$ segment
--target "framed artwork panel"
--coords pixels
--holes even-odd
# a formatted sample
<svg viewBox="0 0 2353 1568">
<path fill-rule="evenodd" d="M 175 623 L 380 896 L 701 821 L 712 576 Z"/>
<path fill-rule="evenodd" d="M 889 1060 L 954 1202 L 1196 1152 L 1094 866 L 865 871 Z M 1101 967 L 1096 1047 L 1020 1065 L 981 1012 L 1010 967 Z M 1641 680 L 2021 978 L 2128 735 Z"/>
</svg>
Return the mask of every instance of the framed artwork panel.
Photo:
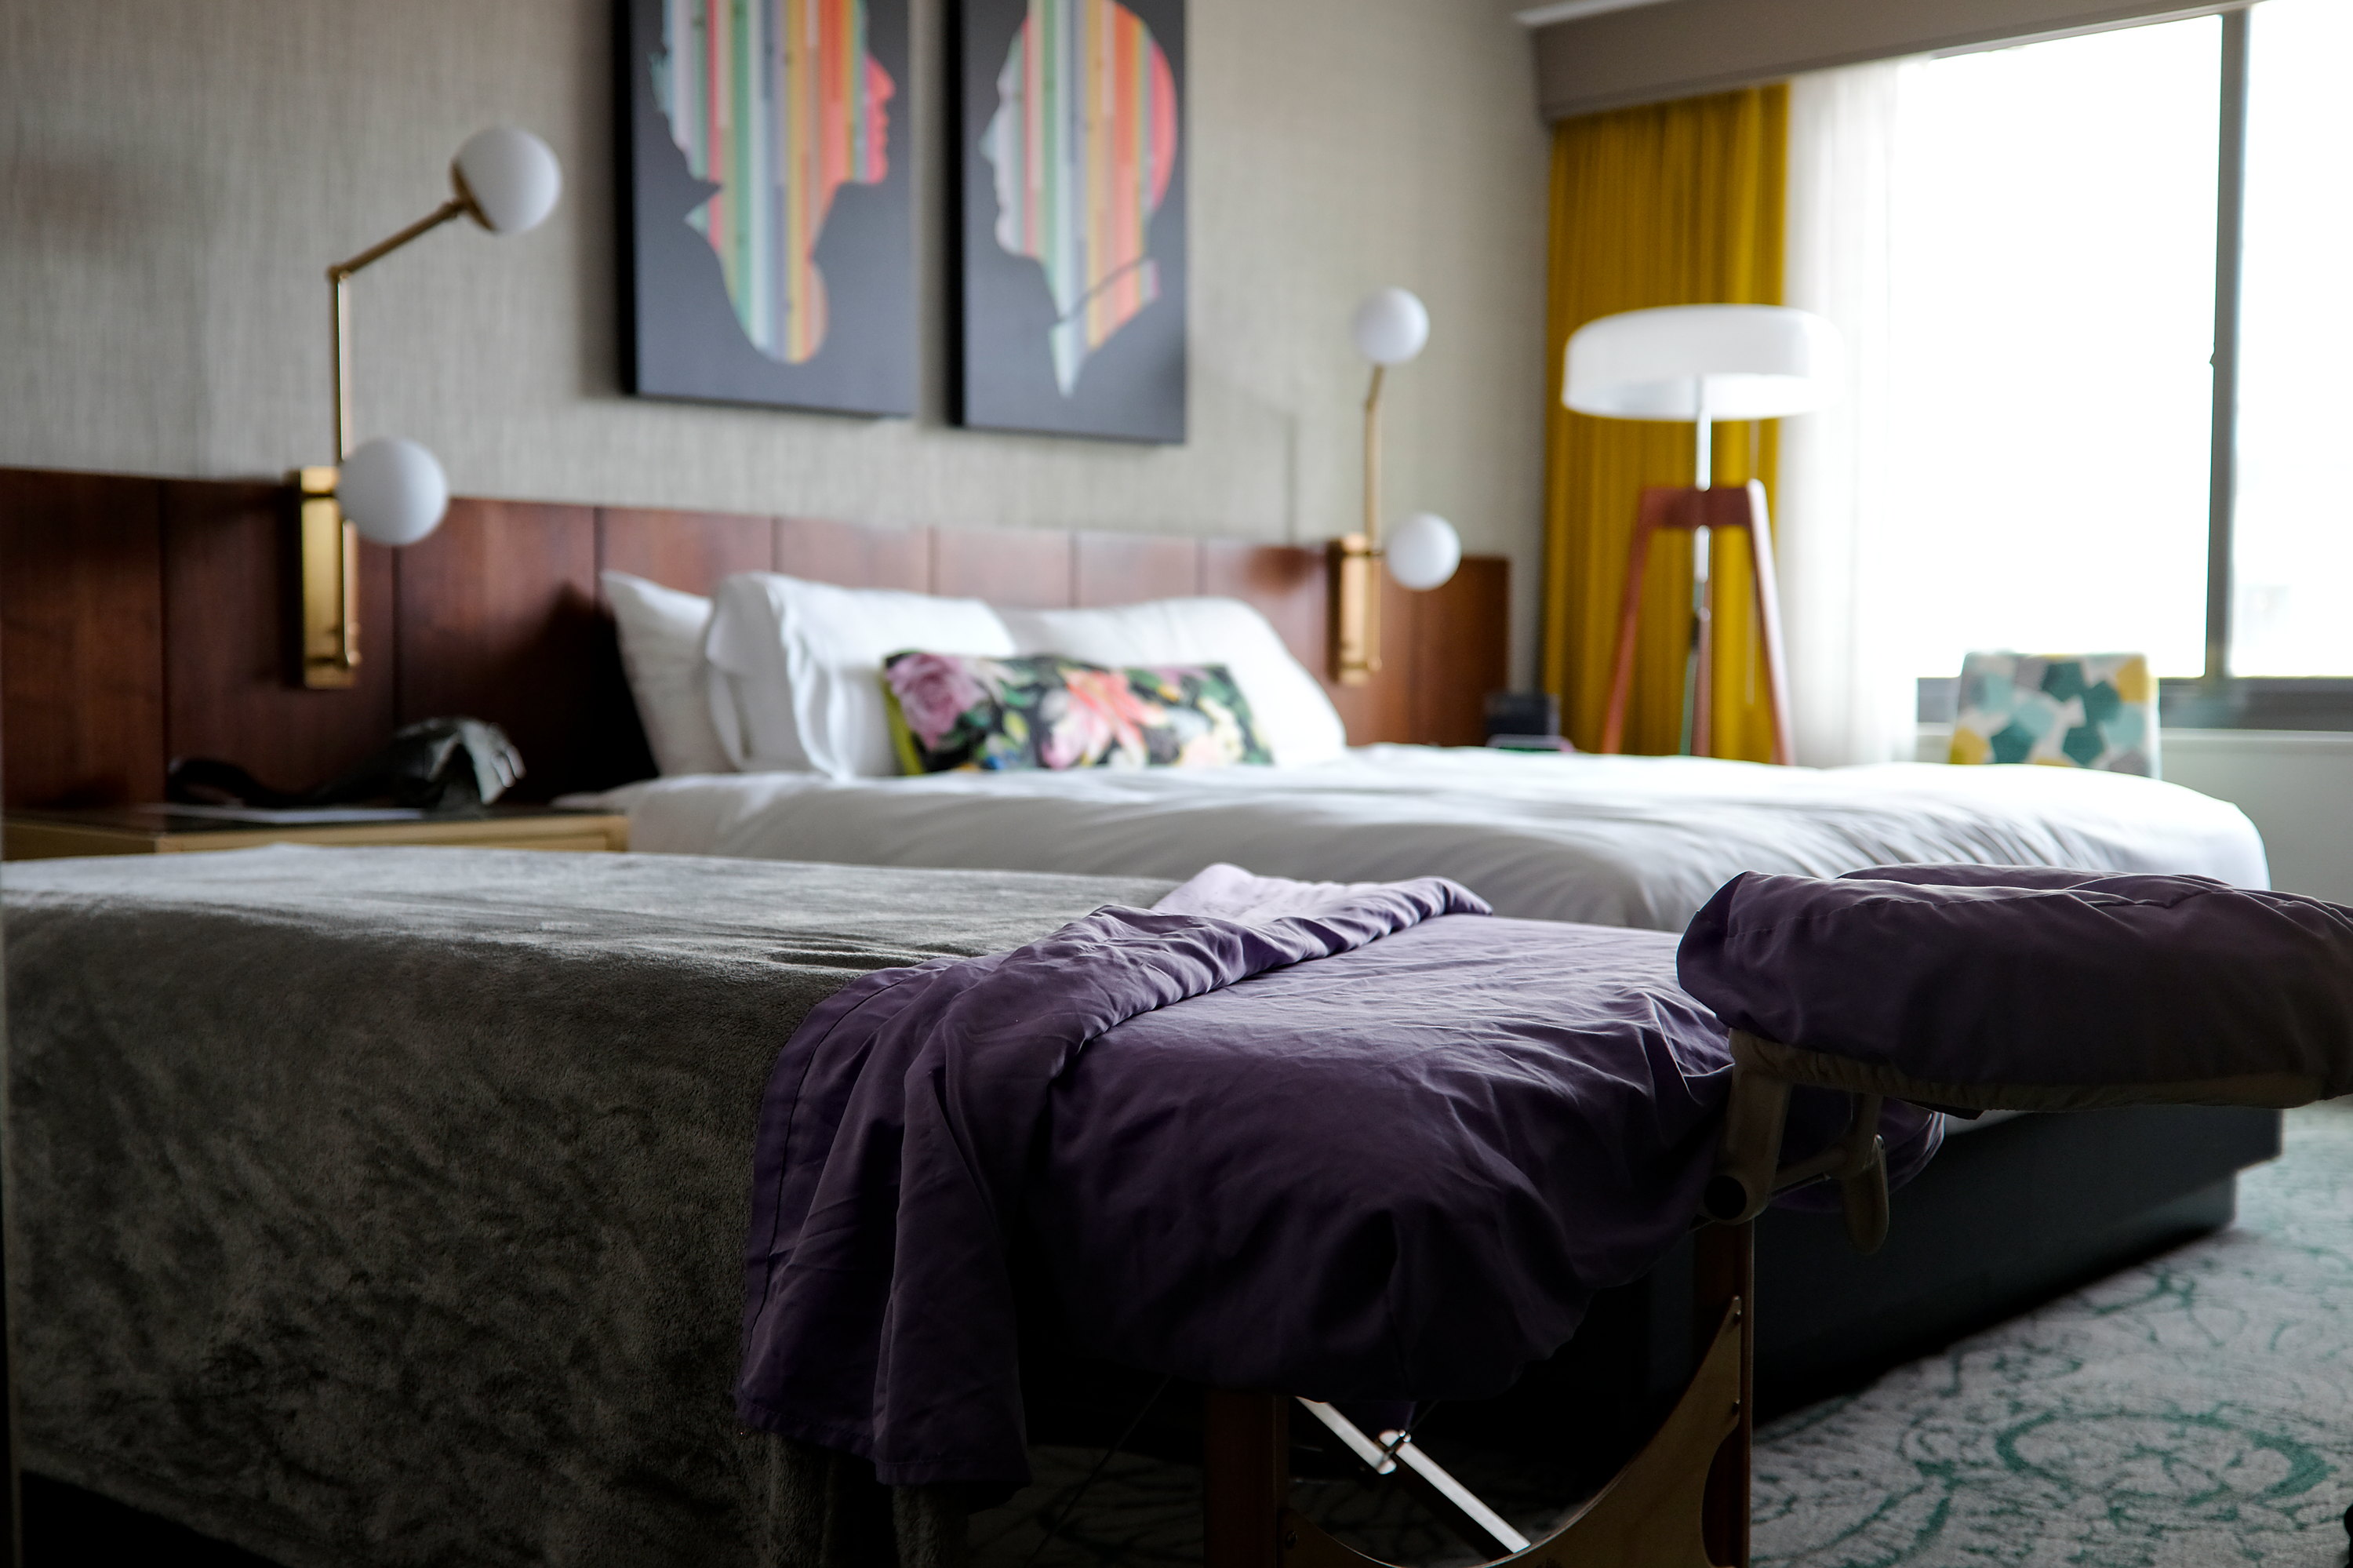
<svg viewBox="0 0 2353 1568">
<path fill-rule="evenodd" d="M 1187 384 L 1186 37 L 1184 0 L 961 0 L 955 31 L 959 264 L 955 385 L 960 422 L 971 427 L 1176 443 L 1185 440 Z"/>
<path fill-rule="evenodd" d="M 909 165 L 909 0 L 617 0 L 624 367 L 627 389 L 639 395 L 878 415 L 911 415 L 916 396 L 913 180 Z"/>
</svg>

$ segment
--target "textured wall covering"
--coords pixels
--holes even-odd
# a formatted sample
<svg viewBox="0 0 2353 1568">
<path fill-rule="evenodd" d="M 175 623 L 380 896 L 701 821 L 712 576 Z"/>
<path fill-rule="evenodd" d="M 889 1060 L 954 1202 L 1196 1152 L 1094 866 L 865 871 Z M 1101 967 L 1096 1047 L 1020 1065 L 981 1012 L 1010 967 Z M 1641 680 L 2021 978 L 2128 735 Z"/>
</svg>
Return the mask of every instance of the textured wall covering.
<svg viewBox="0 0 2353 1568">
<path fill-rule="evenodd" d="M 1177 449 L 969 433 L 944 427 L 944 37 L 938 0 L 916 0 L 913 86 L 923 361 L 918 418 L 876 420 L 630 400 L 618 388 L 608 0 L 0 0 L 0 463 L 206 476 L 266 475 L 328 455 L 325 268 L 441 200 L 448 158 L 467 132 L 500 121 L 537 129 L 565 161 L 566 198 L 545 228 L 506 241 L 456 228 L 386 261 L 354 285 L 358 432 L 410 434 L 435 448 L 461 493 L 959 524 L 1080 526 L 1305 541 L 1345 531 L 1354 514 L 1361 371 L 1345 330 L 1356 297 L 1389 281 L 1422 291 L 1437 323 L 1430 347 L 1388 398 L 1390 508 L 1451 515 L 1472 550 L 1510 553 L 1523 605 L 1533 602 L 1541 472 L 1545 137 L 1535 114 L 1526 39 L 1502 7 L 1445 0 L 1192 0 L 1189 101 L 1193 241 L 1190 440 Z"/>
</svg>

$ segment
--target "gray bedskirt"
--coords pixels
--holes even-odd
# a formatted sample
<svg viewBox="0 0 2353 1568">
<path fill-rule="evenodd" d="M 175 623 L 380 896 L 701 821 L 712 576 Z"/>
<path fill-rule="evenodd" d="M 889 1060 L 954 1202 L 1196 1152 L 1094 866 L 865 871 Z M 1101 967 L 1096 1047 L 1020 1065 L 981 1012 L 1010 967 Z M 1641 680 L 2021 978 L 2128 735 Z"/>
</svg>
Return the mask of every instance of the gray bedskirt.
<svg viewBox="0 0 2353 1568">
<path fill-rule="evenodd" d="M 953 1563 L 962 1534 L 952 1498 L 877 1490 L 855 1463 L 738 1434 L 732 1411 L 752 1128 L 770 1062 L 808 1008 L 860 971 L 1018 946 L 1105 903 L 1150 904 L 1166 882 L 490 850 L 279 848 L 234 853 L 11 863 L 5 874 L 9 1036 L 9 1265 L 26 1463 L 298 1568 L 437 1563 L 810 1564 L 888 1559 Z"/>
</svg>

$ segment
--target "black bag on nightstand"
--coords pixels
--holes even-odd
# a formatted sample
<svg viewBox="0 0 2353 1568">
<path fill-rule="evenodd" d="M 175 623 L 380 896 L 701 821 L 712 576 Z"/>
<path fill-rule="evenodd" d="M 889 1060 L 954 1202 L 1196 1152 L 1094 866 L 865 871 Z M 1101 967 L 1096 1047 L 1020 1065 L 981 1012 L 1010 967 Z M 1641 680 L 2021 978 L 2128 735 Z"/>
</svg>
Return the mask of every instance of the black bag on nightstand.
<svg viewBox="0 0 2353 1568">
<path fill-rule="evenodd" d="M 306 791 L 286 792 L 262 784 L 237 764 L 205 758 L 174 759 L 167 774 L 166 798 L 174 802 L 284 810 L 377 802 L 433 811 L 475 810 L 498 800 L 526 771 L 519 753 L 500 726 L 471 718 L 446 717 L 424 720 L 396 731 L 391 744 L 339 778 Z"/>
</svg>

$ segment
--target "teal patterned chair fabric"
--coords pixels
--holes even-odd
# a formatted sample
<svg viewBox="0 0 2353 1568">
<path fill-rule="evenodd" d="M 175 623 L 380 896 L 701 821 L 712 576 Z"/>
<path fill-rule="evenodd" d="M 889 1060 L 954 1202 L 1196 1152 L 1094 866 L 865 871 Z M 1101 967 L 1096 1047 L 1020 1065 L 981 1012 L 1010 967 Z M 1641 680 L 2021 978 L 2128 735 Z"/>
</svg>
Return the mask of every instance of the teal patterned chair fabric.
<svg viewBox="0 0 2353 1568">
<path fill-rule="evenodd" d="M 2144 654 L 2027 655 L 2009 652 L 1977 652 L 1965 658 L 1948 760 L 1956 764 L 2033 763 L 2159 777 L 2159 736 L 2156 684 Z"/>
</svg>

